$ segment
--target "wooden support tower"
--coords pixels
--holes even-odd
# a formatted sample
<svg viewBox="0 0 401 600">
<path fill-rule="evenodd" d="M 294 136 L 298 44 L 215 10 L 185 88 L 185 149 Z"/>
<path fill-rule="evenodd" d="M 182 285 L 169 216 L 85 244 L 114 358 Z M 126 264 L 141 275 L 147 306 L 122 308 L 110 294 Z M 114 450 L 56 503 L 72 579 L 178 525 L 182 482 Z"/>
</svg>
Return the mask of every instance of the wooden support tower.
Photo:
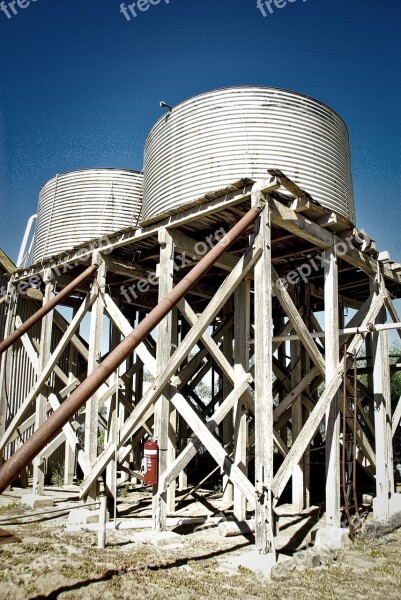
<svg viewBox="0 0 401 600">
<path fill-rule="evenodd" d="M 165 531 L 168 517 L 176 511 L 177 492 L 201 481 L 193 465 L 200 451 L 210 459 L 210 470 L 221 478 L 224 506 L 228 516 L 240 522 L 254 518 L 256 547 L 261 554 L 275 556 L 275 507 L 282 501 L 291 502 L 295 514 L 316 501 L 325 503 L 327 531 L 340 528 L 341 507 L 340 454 L 341 443 L 339 393 L 348 364 L 340 349 L 345 342 L 350 354 L 368 348 L 369 360 L 357 373 L 367 373 L 367 385 L 359 380 L 357 456 L 359 467 L 376 488 L 375 517 L 389 517 L 397 502 L 393 479 L 392 440 L 401 418 L 401 400 L 391 413 L 390 378 L 387 331 L 379 328 L 386 323 L 400 331 L 400 322 L 392 298 L 401 296 L 401 271 L 378 261 L 369 237 L 360 238 L 347 222 L 315 203 L 301 203 L 305 193 L 281 174 L 274 173 L 267 181 L 243 180 L 131 229 L 110 235 L 100 248 L 79 248 L 41 264 L 11 272 L 7 300 L 1 307 L 6 336 L 89 265 L 96 264 L 98 270 L 63 301 L 63 312 L 56 308 L 1 356 L 0 458 L 5 461 L 104 359 L 109 353 L 253 205 L 261 210 L 255 225 L 242 234 L 123 363 L 51 441 L 28 469 L 34 493 L 42 494 L 45 478 L 54 465 L 63 464 L 66 484 L 82 478 L 81 497 L 92 501 L 98 497 L 99 477 L 104 476 L 106 494 L 116 499 L 117 483 L 142 482 L 141 461 L 143 443 L 150 437 L 159 443 L 158 482 L 153 489 L 153 530 Z M 326 461 L 326 479 L 317 481 L 313 470 L 318 451 Z M 33 295 L 17 291 L 34 277 L 39 278 Z M 354 312 L 348 323 L 343 322 L 346 308 Z M 24 375 L 29 384 L 20 386 Z"/>
</svg>

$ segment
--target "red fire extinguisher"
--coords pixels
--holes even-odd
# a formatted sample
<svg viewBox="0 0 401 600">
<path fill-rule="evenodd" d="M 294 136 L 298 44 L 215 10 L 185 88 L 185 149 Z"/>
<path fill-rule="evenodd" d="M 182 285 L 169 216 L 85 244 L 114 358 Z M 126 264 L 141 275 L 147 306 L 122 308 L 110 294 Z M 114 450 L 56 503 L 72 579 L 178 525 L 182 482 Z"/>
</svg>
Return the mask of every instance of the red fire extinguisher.
<svg viewBox="0 0 401 600">
<path fill-rule="evenodd" d="M 144 447 L 144 485 L 156 485 L 158 482 L 158 456 L 159 446 L 154 440 L 150 439 L 145 442 Z"/>
</svg>

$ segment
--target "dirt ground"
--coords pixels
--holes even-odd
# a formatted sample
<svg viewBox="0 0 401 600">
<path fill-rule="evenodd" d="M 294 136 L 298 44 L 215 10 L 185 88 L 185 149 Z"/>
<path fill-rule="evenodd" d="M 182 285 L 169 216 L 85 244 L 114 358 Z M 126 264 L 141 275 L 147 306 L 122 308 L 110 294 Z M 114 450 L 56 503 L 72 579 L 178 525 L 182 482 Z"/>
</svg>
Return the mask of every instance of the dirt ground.
<svg viewBox="0 0 401 600">
<path fill-rule="evenodd" d="M 10 494 L 10 498 L 0 498 L 0 519 L 9 519 L 0 523 L 0 527 L 19 537 L 22 541 L 0 545 L 0 600 L 76 599 L 127 599 L 156 600 L 163 599 L 208 600 L 240 598 L 244 600 L 262 598 L 286 600 L 367 599 L 401 599 L 401 530 L 378 540 L 360 540 L 345 550 L 319 552 L 322 565 L 311 569 L 300 562 L 294 570 L 276 573 L 271 580 L 264 578 L 243 567 L 227 572 L 225 567 L 235 556 L 255 549 L 252 537 L 221 538 L 216 528 L 174 528 L 182 537 L 183 543 L 173 547 L 158 548 L 147 541 L 139 541 L 136 531 L 129 529 L 107 530 L 107 547 L 103 550 L 97 549 L 97 533 L 93 531 L 65 532 L 67 516 L 54 518 L 29 516 L 33 512 L 26 509 L 24 521 L 12 525 L 12 516 L 23 512 L 20 502 Z M 319 526 L 319 512 L 296 516 L 287 514 L 282 510 L 277 548 L 280 553 L 291 555 L 294 549 L 310 548 L 311 533 Z M 135 519 L 149 516 L 149 503 L 144 497 L 133 494 L 119 506 L 120 513 L 127 515 L 118 521 L 129 522 L 130 507 L 134 506 Z M 216 512 L 219 507 L 219 499 L 189 505 L 186 515 L 205 514 L 205 506 Z M 58 505 L 65 505 L 67 496 L 60 494 Z"/>
</svg>

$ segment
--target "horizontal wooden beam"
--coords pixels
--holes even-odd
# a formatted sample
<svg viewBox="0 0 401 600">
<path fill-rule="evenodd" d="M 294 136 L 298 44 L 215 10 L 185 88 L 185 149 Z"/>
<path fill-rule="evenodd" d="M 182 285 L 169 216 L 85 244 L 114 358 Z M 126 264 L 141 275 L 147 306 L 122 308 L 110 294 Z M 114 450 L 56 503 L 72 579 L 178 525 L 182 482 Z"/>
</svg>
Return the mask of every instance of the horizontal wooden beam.
<svg viewBox="0 0 401 600">
<path fill-rule="evenodd" d="M 172 231 L 171 233 L 176 251 L 184 253 L 189 256 L 198 259 L 202 258 L 204 254 L 204 250 L 201 254 L 200 250 L 204 247 L 199 245 L 206 243 L 204 242 L 195 240 L 178 232 Z M 230 271 L 234 268 L 237 263 L 239 258 L 234 255 L 229 253 L 224 253 L 215 264 L 215 266 Z"/>
</svg>

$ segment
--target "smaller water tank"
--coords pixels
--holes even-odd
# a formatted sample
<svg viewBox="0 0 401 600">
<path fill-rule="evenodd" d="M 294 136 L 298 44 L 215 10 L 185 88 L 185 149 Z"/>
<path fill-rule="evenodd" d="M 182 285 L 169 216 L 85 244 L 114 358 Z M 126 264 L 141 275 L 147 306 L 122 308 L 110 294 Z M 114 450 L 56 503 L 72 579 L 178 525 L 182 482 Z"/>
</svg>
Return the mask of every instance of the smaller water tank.
<svg viewBox="0 0 401 600">
<path fill-rule="evenodd" d="M 137 224 L 141 210 L 143 175 L 136 171 L 104 168 L 72 171 L 57 175 L 44 184 L 40 191 L 32 261 L 34 263 L 65 252 L 86 242 Z"/>
</svg>

